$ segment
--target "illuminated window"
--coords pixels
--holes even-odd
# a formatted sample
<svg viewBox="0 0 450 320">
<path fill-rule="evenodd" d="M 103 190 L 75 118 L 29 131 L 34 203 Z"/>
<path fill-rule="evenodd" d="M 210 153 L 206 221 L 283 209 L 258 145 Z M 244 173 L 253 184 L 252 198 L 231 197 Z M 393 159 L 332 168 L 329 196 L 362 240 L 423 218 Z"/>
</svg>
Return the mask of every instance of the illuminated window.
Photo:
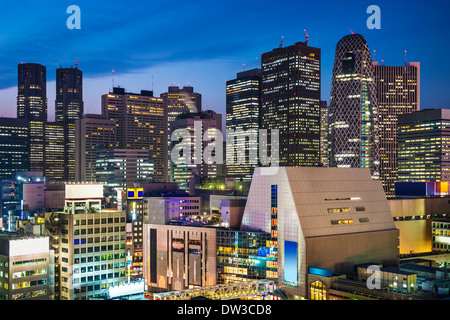
<svg viewBox="0 0 450 320">
<path fill-rule="evenodd" d="M 315 281 L 310 284 L 310 299 L 313 300 L 326 300 L 326 286 L 320 281 Z"/>
</svg>

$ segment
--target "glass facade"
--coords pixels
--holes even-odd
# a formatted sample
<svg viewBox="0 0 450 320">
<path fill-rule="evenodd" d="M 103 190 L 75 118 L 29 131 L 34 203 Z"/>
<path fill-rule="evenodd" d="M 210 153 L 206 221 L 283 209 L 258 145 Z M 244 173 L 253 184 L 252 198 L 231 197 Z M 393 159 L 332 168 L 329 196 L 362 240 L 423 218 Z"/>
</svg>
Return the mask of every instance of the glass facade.
<svg viewBox="0 0 450 320">
<path fill-rule="evenodd" d="M 407 114 L 399 115 L 398 138 L 398 182 L 429 182 L 450 181 L 450 112 L 444 109 L 429 109 Z"/>
<path fill-rule="evenodd" d="M 307 46 L 306 42 L 298 42 L 291 46 L 272 50 L 273 51 L 262 54 L 261 106 L 261 129 L 279 129 L 279 166 L 317 166 L 320 162 L 320 111 L 321 91 L 320 87 L 321 75 L 321 49 Z"/>
<path fill-rule="evenodd" d="M 226 126 L 227 132 L 233 133 L 233 138 L 229 140 L 234 144 L 229 144 L 226 149 L 227 153 L 227 159 L 226 174 L 228 178 L 235 178 L 249 181 L 252 177 L 254 169 L 258 164 L 258 136 L 257 132 L 259 128 L 260 91 L 261 73 L 260 68 L 238 73 L 236 79 L 227 82 L 226 87 Z M 239 154 L 243 150 L 245 153 L 243 159 L 239 159 Z M 250 159 L 250 154 L 255 156 Z M 229 160 L 233 158 L 233 163 Z"/>
<path fill-rule="evenodd" d="M 217 230 L 217 280 L 218 284 L 224 284 L 249 280 L 268 279 L 277 279 L 277 252 L 275 248 L 275 243 L 270 234 L 266 233 L 253 232 L 230 230 Z"/>
</svg>

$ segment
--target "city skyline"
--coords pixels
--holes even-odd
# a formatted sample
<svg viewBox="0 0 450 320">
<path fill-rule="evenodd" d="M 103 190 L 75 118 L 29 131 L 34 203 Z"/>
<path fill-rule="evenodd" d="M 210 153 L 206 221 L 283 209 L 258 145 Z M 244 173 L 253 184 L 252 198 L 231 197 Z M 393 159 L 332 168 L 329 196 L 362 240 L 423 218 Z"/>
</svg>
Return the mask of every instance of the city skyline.
<svg viewBox="0 0 450 320">
<path fill-rule="evenodd" d="M 9 9 L 0 13 L 4 26 L 0 41 L 5 49 L 1 55 L 0 96 L 2 116 L 14 117 L 17 94 L 16 79 L 17 64 L 31 62 L 43 64 L 47 67 L 47 90 L 49 121 L 54 120 L 55 82 L 56 68 L 69 67 L 79 60 L 79 68 L 84 72 L 84 89 L 85 113 L 100 113 L 101 95 L 110 91 L 113 84 L 134 92 L 153 89 L 156 96 L 167 91 L 170 85 L 192 85 L 196 91 L 203 95 L 203 107 L 225 115 L 225 81 L 233 78 L 237 72 L 260 66 L 260 54 L 277 48 L 283 36 L 283 47 L 305 39 L 304 28 L 310 37 L 309 44 L 322 49 L 322 100 L 329 101 L 334 50 L 339 39 L 352 32 L 361 34 L 366 38 L 372 55 L 376 49 L 375 60 L 386 65 L 399 66 L 405 63 L 404 51 L 407 50 L 407 61 L 422 62 L 422 108 L 448 108 L 450 90 L 446 90 L 445 78 L 450 74 L 450 67 L 443 63 L 448 43 L 438 41 L 445 36 L 445 10 L 450 5 L 440 0 L 417 11 L 417 2 L 408 2 L 408 7 L 403 6 L 404 1 L 393 3 L 382 1 L 375 3 L 381 8 L 381 29 L 369 30 L 365 24 L 370 15 L 365 12 L 370 3 L 365 1 L 347 1 L 343 3 L 324 2 L 325 6 L 304 6 L 300 3 L 283 2 L 268 8 L 268 3 L 245 2 L 238 5 L 234 1 L 212 5 L 201 1 L 193 3 L 176 3 L 171 11 L 165 4 L 151 4 L 139 3 L 142 13 L 136 14 L 136 8 L 120 4 L 99 10 L 95 5 L 80 0 L 77 4 L 81 9 L 81 30 L 69 30 L 66 26 L 68 4 L 42 3 L 36 4 L 26 1 L 20 9 L 9 3 Z M 242 21 L 238 28 L 231 30 L 227 26 L 233 24 L 236 13 L 244 13 L 237 21 Z M 14 19 L 20 13 L 21 17 L 19 27 Z M 263 23 L 270 17 L 273 24 Z M 150 16 L 144 12 L 156 12 Z M 398 15 L 408 17 L 399 20 Z M 120 13 L 119 23 L 115 18 Z"/>
</svg>

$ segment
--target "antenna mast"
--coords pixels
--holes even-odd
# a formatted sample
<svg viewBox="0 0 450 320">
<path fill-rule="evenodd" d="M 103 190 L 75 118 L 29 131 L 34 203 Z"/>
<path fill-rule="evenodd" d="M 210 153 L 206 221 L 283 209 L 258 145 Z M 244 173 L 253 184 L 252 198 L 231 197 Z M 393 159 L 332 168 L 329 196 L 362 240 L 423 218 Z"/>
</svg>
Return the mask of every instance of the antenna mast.
<svg viewBox="0 0 450 320">
<path fill-rule="evenodd" d="M 307 44 L 309 40 L 309 36 L 307 32 L 306 33 L 306 29 L 304 29 L 304 34 L 306 39 L 305 43 L 306 41 L 306 45 Z"/>
<path fill-rule="evenodd" d="M 282 36 L 282 37 L 279 44 L 279 48 L 282 48 L 284 36 Z"/>
</svg>

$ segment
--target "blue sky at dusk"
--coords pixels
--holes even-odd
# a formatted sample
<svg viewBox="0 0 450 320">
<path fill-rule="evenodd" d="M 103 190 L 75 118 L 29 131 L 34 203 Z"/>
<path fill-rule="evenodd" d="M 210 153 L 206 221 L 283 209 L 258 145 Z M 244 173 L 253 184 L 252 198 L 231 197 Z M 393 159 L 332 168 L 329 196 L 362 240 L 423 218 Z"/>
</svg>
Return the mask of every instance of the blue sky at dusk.
<svg viewBox="0 0 450 320">
<path fill-rule="evenodd" d="M 450 51 L 450 2 L 446 0 L 432 1 L 348 1 L 288 1 L 284 0 L 272 1 L 206 1 L 202 0 L 182 1 L 86 1 L 78 0 L 24 1 L 4 3 L 0 15 L 0 116 L 16 117 L 17 65 L 21 62 L 35 62 L 47 66 L 49 120 L 54 120 L 55 70 L 60 66 L 72 66 L 77 58 L 84 75 L 84 91 L 85 113 L 100 113 L 100 96 L 112 89 L 112 70 L 115 70 L 114 83 L 132 92 L 154 89 L 155 97 L 166 91 L 167 87 L 174 84 L 182 86 L 188 83 L 203 96 L 203 107 L 225 114 L 225 81 L 233 79 L 241 70 L 260 66 L 260 55 L 277 47 L 283 35 L 285 46 L 304 40 L 304 28 L 310 36 L 309 45 L 322 49 L 322 99 L 329 101 L 331 78 L 335 47 L 339 39 L 353 31 L 364 35 L 372 52 L 376 49 L 376 59 L 387 65 L 403 65 L 404 51 L 407 50 L 407 60 L 421 62 L 421 108 L 450 108 L 450 65 L 448 58 Z M 66 27 L 67 7 L 74 4 L 81 8 L 81 30 L 70 30 Z M 368 6 L 375 4 L 381 8 L 381 30 L 369 30 L 366 25 Z"/>
</svg>

